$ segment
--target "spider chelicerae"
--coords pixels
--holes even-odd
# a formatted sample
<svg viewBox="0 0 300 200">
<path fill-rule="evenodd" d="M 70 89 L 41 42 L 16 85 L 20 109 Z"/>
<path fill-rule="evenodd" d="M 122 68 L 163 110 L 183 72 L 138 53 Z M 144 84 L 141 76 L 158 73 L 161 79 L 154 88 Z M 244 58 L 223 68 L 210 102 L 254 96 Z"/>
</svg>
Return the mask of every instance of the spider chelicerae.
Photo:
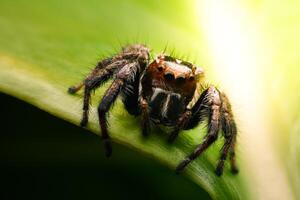
<svg viewBox="0 0 300 200">
<path fill-rule="evenodd" d="M 135 44 L 124 47 L 121 52 L 111 57 L 101 60 L 88 76 L 80 83 L 69 88 L 68 92 L 72 94 L 84 87 L 83 113 L 81 122 L 81 126 L 86 126 L 88 122 L 89 105 L 92 91 L 111 78 L 113 78 L 113 82 L 104 94 L 98 108 L 99 125 L 101 129 L 101 133 L 104 143 L 106 155 L 110 157 L 112 150 L 107 124 L 107 113 L 120 93 L 126 110 L 132 115 L 141 116 L 141 124 L 142 134 L 146 136 L 149 132 L 151 123 L 164 125 L 173 128 L 168 141 L 173 142 L 177 137 L 181 130 L 185 130 L 192 129 L 207 118 L 208 124 L 208 130 L 201 144 L 177 166 L 176 172 L 182 171 L 189 163 L 195 159 L 216 140 L 221 129 L 225 139 L 224 144 L 221 150 L 221 154 L 215 171 L 218 176 L 222 175 L 225 161 L 228 154 L 230 161 L 232 174 L 238 172 L 235 159 L 235 149 L 237 130 L 228 98 L 214 86 L 204 86 L 204 72 L 202 68 L 197 67 L 193 64 L 164 54 L 160 54 L 151 62 L 148 48 L 144 45 L 139 44 Z"/>
</svg>

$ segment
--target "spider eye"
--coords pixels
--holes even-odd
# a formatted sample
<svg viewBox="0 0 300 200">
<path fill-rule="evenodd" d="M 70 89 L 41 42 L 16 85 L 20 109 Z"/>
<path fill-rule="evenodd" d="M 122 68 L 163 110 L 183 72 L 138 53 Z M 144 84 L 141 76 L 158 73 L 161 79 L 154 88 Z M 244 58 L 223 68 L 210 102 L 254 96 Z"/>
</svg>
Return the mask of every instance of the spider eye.
<svg viewBox="0 0 300 200">
<path fill-rule="evenodd" d="M 180 75 L 176 77 L 176 82 L 181 83 L 185 81 L 185 76 L 184 75 Z"/>
<path fill-rule="evenodd" d="M 175 79 L 174 78 L 174 74 L 171 72 L 166 72 L 164 75 L 165 79 L 170 81 L 171 80 Z"/>
<path fill-rule="evenodd" d="M 163 71 L 163 67 L 161 65 L 156 68 L 161 72 Z"/>
</svg>

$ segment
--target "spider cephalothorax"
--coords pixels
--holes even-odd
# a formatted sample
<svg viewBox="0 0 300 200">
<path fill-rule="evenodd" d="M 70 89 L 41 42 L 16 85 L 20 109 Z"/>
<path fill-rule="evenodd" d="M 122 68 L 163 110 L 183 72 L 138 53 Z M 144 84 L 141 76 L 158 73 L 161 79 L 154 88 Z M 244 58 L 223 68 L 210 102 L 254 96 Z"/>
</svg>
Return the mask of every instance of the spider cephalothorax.
<svg viewBox="0 0 300 200">
<path fill-rule="evenodd" d="M 204 76 L 204 70 L 188 62 L 177 59 L 173 57 L 162 54 L 158 56 L 150 63 L 149 49 L 143 45 L 138 44 L 127 46 L 118 54 L 112 57 L 100 61 L 92 72 L 82 82 L 75 86 L 69 88 L 69 93 L 75 93 L 84 86 L 84 92 L 83 115 L 81 122 L 81 126 L 86 126 L 88 119 L 88 115 L 91 91 L 95 89 L 109 79 L 113 77 L 114 79 L 111 85 L 106 91 L 98 107 L 99 124 L 101 129 L 101 134 L 105 145 L 106 155 L 110 156 L 112 151 L 107 126 L 106 114 L 119 94 L 122 96 L 122 100 L 127 111 L 133 115 L 141 115 L 141 126 L 143 135 L 148 135 L 151 123 L 161 124 L 173 128 L 169 138 L 169 142 L 174 141 L 181 130 L 185 130 L 193 128 L 205 119 L 208 119 L 208 131 L 201 144 L 187 157 L 177 166 L 176 171 L 180 171 L 193 160 L 196 158 L 218 138 L 218 133 L 222 130 L 225 142 L 221 150 L 221 155 L 216 170 L 216 175 L 222 175 L 225 160 L 229 152 L 232 172 L 235 173 L 238 171 L 235 161 L 235 147 L 237 131 L 230 105 L 226 95 L 213 86 L 203 87 L 202 81 Z"/>
</svg>

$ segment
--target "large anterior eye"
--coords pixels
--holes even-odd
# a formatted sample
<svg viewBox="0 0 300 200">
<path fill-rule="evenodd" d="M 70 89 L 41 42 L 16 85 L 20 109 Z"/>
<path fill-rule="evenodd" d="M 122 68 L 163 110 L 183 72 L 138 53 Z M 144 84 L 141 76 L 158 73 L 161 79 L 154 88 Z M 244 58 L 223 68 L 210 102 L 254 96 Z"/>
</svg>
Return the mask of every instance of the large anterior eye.
<svg viewBox="0 0 300 200">
<path fill-rule="evenodd" d="M 180 75 L 176 77 L 176 82 L 181 83 L 185 81 L 185 76 L 184 75 Z"/>
<path fill-rule="evenodd" d="M 158 71 L 162 72 L 163 71 L 163 67 L 164 66 L 160 65 L 157 67 Z"/>
<path fill-rule="evenodd" d="M 174 78 L 174 74 L 171 72 L 166 72 L 164 75 L 165 79 L 168 80 L 173 80 Z"/>
</svg>

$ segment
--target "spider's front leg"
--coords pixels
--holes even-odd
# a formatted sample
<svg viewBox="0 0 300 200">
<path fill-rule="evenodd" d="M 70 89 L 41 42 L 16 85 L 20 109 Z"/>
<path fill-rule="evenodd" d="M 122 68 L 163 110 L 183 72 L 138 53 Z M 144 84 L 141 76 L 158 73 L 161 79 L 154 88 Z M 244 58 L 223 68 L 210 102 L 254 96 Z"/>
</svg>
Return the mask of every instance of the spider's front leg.
<svg viewBox="0 0 300 200">
<path fill-rule="evenodd" d="M 208 117 L 208 131 L 202 143 L 187 157 L 176 167 L 176 172 L 180 172 L 192 161 L 202 154 L 211 144 L 217 140 L 219 131 L 222 128 L 225 139 L 225 142 L 222 148 L 221 153 L 220 159 L 216 169 L 216 173 L 218 176 L 222 175 L 225 161 L 228 153 L 230 151 L 231 168 L 233 173 L 239 172 L 238 171 L 235 161 L 235 146 L 237 131 L 236 125 L 234 121 L 233 116 L 229 102 L 226 96 L 218 91 L 214 86 L 211 86 L 203 92 L 198 100 L 190 111 L 192 113 L 182 123 L 181 128 L 188 129 L 192 128 L 202 121 L 206 117 Z M 177 133 L 175 131 L 171 136 Z"/>
<path fill-rule="evenodd" d="M 141 122 L 142 132 L 143 136 L 148 136 L 150 130 L 150 126 L 149 111 L 149 105 L 146 99 L 147 98 L 141 97 L 140 100 L 139 107 L 140 105 L 141 113 Z"/>
<path fill-rule="evenodd" d="M 177 124 L 174 129 L 171 133 L 168 139 L 169 144 L 170 143 L 174 142 L 174 140 L 178 137 L 179 133 L 184 127 L 186 123 L 190 120 L 192 115 L 192 111 L 189 109 L 187 109 L 178 120 L 177 123 Z"/>
<path fill-rule="evenodd" d="M 189 109 L 187 108 L 180 118 L 178 120 L 176 124 L 177 124 L 174 128 L 174 130 L 172 131 L 168 140 L 168 142 L 172 143 L 178 136 L 181 130 L 185 129 L 186 130 L 191 129 L 198 125 L 199 123 L 203 121 L 205 113 L 202 112 L 207 109 L 207 105 L 203 104 L 206 100 L 208 93 L 208 89 L 202 93 L 197 101 L 191 109 Z"/>
</svg>

